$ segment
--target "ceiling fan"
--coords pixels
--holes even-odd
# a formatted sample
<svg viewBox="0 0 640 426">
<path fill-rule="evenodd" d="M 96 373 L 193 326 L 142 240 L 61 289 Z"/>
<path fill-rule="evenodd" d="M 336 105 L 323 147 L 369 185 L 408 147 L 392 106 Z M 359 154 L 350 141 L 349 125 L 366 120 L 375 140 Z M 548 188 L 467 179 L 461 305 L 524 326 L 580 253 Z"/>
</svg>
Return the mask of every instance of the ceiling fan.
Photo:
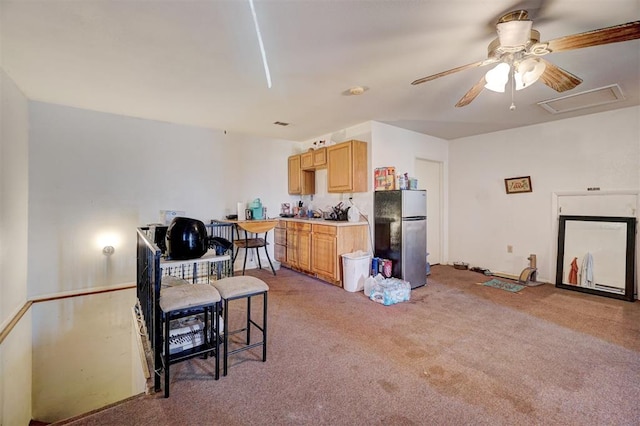
<svg viewBox="0 0 640 426">
<path fill-rule="evenodd" d="M 540 43 L 540 33 L 531 27 L 533 23 L 529 18 L 528 10 L 515 10 L 500 17 L 496 25 L 497 37 L 489 44 L 487 59 L 455 68 L 415 80 L 411 84 L 416 85 L 464 70 L 495 64 L 498 64 L 486 73 L 457 103 L 456 107 L 466 106 L 478 96 L 484 88 L 503 93 L 507 83 L 511 80 L 511 91 L 522 89 L 540 80 L 546 85 L 559 92 L 563 92 L 574 88 L 582 82 L 580 78 L 542 58 L 542 56 L 552 53 L 632 40 L 640 38 L 640 21 L 636 21 L 595 30 L 561 37 Z M 516 109 L 513 101 L 510 110 Z"/>
</svg>

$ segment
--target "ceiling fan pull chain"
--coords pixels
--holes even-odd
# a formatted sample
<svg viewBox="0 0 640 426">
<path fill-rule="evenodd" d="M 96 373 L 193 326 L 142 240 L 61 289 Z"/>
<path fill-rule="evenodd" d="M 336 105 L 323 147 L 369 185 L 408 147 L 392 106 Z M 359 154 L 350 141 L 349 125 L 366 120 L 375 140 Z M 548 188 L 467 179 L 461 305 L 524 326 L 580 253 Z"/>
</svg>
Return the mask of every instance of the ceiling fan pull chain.
<svg viewBox="0 0 640 426">
<path fill-rule="evenodd" d="M 515 73 L 513 65 L 511 68 L 511 99 L 512 101 L 510 107 L 509 106 L 510 111 L 515 111 L 516 107 L 514 100 L 515 92 Z"/>
</svg>

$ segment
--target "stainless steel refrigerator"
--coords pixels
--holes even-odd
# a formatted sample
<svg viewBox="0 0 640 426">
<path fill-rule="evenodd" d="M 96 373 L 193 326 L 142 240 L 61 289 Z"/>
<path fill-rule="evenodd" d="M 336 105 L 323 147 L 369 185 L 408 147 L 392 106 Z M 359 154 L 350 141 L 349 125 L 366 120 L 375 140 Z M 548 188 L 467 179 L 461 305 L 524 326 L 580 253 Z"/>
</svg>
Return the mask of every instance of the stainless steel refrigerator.
<svg viewBox="0 0 640 426">
<path fill-rule="evenodd" d="M 426 259 L 427 254 L 426 239 L 426 190 L 392 190 L 390 191 L 375 191 L 374 196 L 375 243 L 374 252 L 376 257 L 392 260 L 392 276 L 408 281 L 413 289 L 427 284 Z"/>
</svg>

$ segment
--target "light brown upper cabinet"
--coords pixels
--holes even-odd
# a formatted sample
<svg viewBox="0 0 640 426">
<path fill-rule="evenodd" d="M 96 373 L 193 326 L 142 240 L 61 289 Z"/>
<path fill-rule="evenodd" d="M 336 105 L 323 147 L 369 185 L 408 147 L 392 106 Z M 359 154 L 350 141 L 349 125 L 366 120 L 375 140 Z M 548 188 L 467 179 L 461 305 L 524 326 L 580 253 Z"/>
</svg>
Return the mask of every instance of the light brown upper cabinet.
<svg viewBox="0 0 640 426">
<path fill-rule="evenodd" d="M 314 168 L 318 169 L 322 169 L 327 167 L 327 149 L 328 148 L 324 147 L 323 148 L 317 149 L 313 151 L 313 164 Z"/>
<path fill-rule="evenodd" d="M 367 143 L 360 141 L 352 140 L 327 147 L 327 191 L 335 193 L 354 192 L 367 192 Z"/>
<path fill-rule="evenodd" d="M 302 170 L 308 170 L 313 171 L 313 170 L 326 168 L 327 166 L 326 148 L 324 147 L 319 149 L 311 150 L 302 154 L 301 155 L 301 166 Z"/>
<path fill-rule="evenodd" d="M 301 168 L 304 170 L 314 170 L 313 157 L 313 151 L 309 151 L 300 155 L 301 159 Z"/>
<path fill-rule="evenodd" d="M 315 194 L 315 173 L 312 171 L 304 171 L 301 167 L 301 155 L 295 155 L 288 158 L 288 193 L 294 195 L 300 195 Z"/>
</svg>

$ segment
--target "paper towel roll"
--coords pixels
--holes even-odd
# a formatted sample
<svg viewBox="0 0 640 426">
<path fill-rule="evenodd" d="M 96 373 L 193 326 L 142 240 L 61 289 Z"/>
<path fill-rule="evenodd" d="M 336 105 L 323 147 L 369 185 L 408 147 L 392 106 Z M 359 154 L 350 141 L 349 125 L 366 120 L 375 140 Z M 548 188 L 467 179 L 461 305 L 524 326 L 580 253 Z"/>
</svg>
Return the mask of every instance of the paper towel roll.
<svg viewBox="0 0 640 426">
<path fill-rule="evenodd" d="M 245 209 L 246 204 L 241 202 L 238 202 L 237 205 L 237 219 L 240 220 L 245 219 Z"/>
</svg>

